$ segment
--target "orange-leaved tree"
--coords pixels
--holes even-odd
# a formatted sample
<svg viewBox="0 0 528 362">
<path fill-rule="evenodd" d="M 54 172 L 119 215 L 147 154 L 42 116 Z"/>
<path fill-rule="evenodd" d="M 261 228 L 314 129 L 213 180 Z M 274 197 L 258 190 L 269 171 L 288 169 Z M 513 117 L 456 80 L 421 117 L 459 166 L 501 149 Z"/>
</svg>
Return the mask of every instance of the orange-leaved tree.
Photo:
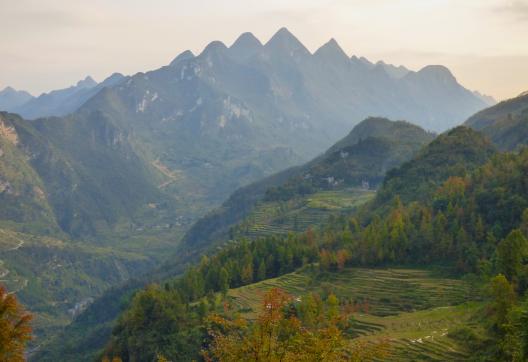
<svg viewBox="0 0 528 362">
<path fill-rule="evenodd" d="M 259 361 L 264 362 L 287 361 L 343 361 L 356 360 L 353 355 L 343 334 L 338 326 L 344 317 L 337 312 L 338 300 L 333 296 L 326 308 L 312 308 L 317 315 L 312 316 L 309 320 L 296 312 L 294 298 L 280 289 L 272 289 L 264 295 L 261 312 L 253 322 L 248 321 L 239 317 L 227 319 L 218 315 L 209 316 L 210 325 L 209 332 L 212 340 L 207 349 L 203 352 L 204 360 L 209 361 L 231 362 L 238 361 Z M 309 306 L 303 309 L 310 309 Z"/>
<path fill-rule="evenodd" d="M 24 354 L 24 349 L 26 344 L 31 338 L 31 331 L 30 322 L 32 317 L 23 308 L 18 302 L 14 294 L 9 294 L 4 287 L 0 284 L 0 361 L 8 361 L 12 362 L 25 361 Z"/>
</svg>

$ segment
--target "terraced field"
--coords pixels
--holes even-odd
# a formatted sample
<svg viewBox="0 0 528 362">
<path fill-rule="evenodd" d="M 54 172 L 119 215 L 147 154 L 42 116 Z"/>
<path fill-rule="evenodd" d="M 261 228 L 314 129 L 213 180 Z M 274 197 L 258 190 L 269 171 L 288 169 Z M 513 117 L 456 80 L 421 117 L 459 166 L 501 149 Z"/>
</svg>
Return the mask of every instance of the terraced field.
<svg viewBox="0 0 528 362">
<path fill-rule="evenodd" d="M 473 322 L 472 318 L 482 305 L 480 303 L 470 302 L 457 306 L 439 307 L 428 310 L 409 313 L 402 313 L 396 316 L 378 317 L 370 315 L 357 315 L 356 319 L 358 326 L 362 327 L 360 336 L 351 343 L 365 342 L 370 343 L 377 343 L 381 340 L 386 340 L 383 357 L 379 357 L 376 361 L 463 361 L 468 359 L 472 353 L 462 343 L 449 336 L 449 332 L 461 327 L 471 327 L 475 329 L 479 329 L 478 325 Z"/>
<path fill-rule="evenodd" d="M 235 304 L 245 311 L 258 311 L 260 297 L 267 291 L 273 288 L 280 288 L 297 297 L 301 296 L 309 291 L 323 294 L 332 292 L 340 299 L 363 305 L 368 305 L 369 314 L 380 316 L 394 315 L 404 311 L 408 312 L 442 306 L 456 305 L 476 298 L 477 291 L 472 289 L 471 285 L 461 280 L 436 277 L 429 271 L 416 269 L 381 269 L 351 268 L 339 273 L 322 273 L 313 274 L 307 268 L 303 271 L 293 273 L 240 288 L 231 290 L 229 294 Z"/>
<path fill-rule="evenodd" d="M 261 297 L 267 290 L 277 287 L 285 290 L 299 299 L 307 292 L 327 293 L 332 292 L 342 301 L 358 304 L 359 310 L 354 314 L 355 322 L 349 333 L 352 343 L 363 342 L 369 344 L 385 340 L 383 347 L 385 354 L 379 361 L 458 361 L 467 359 L 469 351 L 447 334 L 461 326 L 479 327 L 476 325 L 472 326 L 471 317 L 480 306 L 479 302 L 467 302 L 480 299 L 477 291 L 467 282 L 462 280 L 439 277 L 430 271 L 415 269 L 379 269 L 351 268 L 339 273 L 328 273 L 318 274 L 307 268 L 300 271 L 230 291 L 228 296 L 241 313 L 251 320 L 259 310 Z"/>
<path fill-rule="evenodd" d="M 322 224 L 328 217 L 350 211 L 366 202 L 374 196 L 375 192 L 370 190 L 356 189 L 345 189 L 337 191 L 324 191 L 301 198 L 294 199 L 286 202 L 265 202 L 258 205 L 252 213 L 238 226 L 237 233 L 241 236 L 246 236 L 250 238 L 255 238 L 272 234 L 285 234 L 292 231 L 304 231 L 310 226 Z"/>
</svg>

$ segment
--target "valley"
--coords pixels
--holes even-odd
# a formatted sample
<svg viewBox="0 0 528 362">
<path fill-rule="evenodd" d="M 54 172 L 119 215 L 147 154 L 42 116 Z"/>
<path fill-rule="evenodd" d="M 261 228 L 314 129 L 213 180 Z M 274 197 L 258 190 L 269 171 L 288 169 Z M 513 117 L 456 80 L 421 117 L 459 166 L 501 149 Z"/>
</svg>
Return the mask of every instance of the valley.
<svg viewBox="0 0 528 362">
<path fill-rule="evenodd" d="M 169 62 L 153 59 L 128 76 L 115 72 L 98 82 L 88 75 L 66 87 L 38 93 L 7 87 L 0 94 L 0 361 L 73 362 L 199 361 L 232 362 L 242 360 L 272 362 L 315 361 L 441 361 L 520 362 L 528 359 L 528 94 L 501 101 L 465 87 L 446 66 L 419 62 L 416 70 L 347 53 L 333 37 L 314 48 L 315 38 L 304 43 L 284 26 L 263 41 L 247 31 L 228 44 L 217 39 L 180 53 Z M 136 42 L 146 60 L 156 41 Z M 163 55 L 172 52 L 172 44 L 166 43 Z"/>
</svg>

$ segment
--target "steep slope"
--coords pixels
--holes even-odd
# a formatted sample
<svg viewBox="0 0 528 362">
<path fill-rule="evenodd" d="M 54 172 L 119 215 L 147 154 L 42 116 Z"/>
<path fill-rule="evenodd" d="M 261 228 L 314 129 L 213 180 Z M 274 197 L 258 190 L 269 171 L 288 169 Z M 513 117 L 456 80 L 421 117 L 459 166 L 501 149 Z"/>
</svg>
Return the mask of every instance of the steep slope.
<svg viewBox="0 0 528 362">
<path fill-rule="evenodd" d="M 4 153 L 1 160 L 3 167 L 2 173 L 3 185 L 2 196 L 6 202 L 2 204 L 2 221 L 22 230 L 27 230 L 33 222 L 41 226 L 36 233 L 62 232 L 76 238 L 96 239 L 100 242 L 106 242 L 119 236 L 119 229 L 126 235 L 131 233 L 142 234 L 135 229 L 152 225 L 165 225 L 173 221 L 175 216 L 166 210 L 172 210 L 173 200 L 161 191 L 157 186 L 168 178 L 149 164 L 138 145 L 134 143 L 126 129 L 116 126 L 105 114 L 84 112 L 68 118 L 49 118 L 28 122 L 13 114 L 1 113 Z M 133 247 L 131 242 L 121 247 Z"/>
<path fill-rule="evenodd" d="M 50 237 L 27 234 L 0 228 L 0 279 L 10 292 L 16 292 L 19 299 L 35 316 L 34 326 L 36 338 L 32 345 L 39 345 L 59 329 L 71 322 L 73 318 L 83 311 L 90 302 L 111 286 L 141 274 L 152 267 L 152 260 L 139 254 L 127 253 L 68 240 L 62 240 Z"/>
<path fill-rule="evenodd" d="M 444 134 L 423 149 L 418 156 L 394 171 L 383 186 L 378 200 L 372 204 L 377 209 L 360 225 L 354 217 L 330 221 L 318 230 L 280 238 L 268 236 L 250 243 L 242 241 L 228 245 L 187 271 L 182 277 L 168 281 L 164 288 L 153 287 L 137 294 L 118 322 L 106 351 L 118 356 L 147 356 L 161 350 L 172 358 L 197 352 L 203 345 L 203 338 L 193 338 L 203 324 L 203 314 L 219 312 L 224 301 L 236 306 L 234 311 L 252 316 L 260 292 L 278 285 L 291 292 L 296 303 L 304 303 L 306 290 L 317 290 L 322 299 L 332 293 L 339 294 L 342 299 L 341 307 L 360 311 L 354 325 L 358 329 L 346 337 L 352 339 L 393 326 L 387 330 L 392 357 L 431 356 L 439 358 L 466 358 L 470 351 L 470 339 L 456 342 L 455 331 L 462 325 L 488 339 L 486 323 L 476 318 L 468 318 L 463 324 L 454 321 L 462 315 L 461 310 L 481 318 L 487 315 L 470 304 L 448 309 L 447 304 L 483 298 L 470 287 L 472 283 L 479 283 L 477 277 L 470 282 L 451 280 L 436 283 L 424 277 L 428 274 L 418 270 L 349 270 L 345 266 L 430 265 L 434 263 L 439 266 L 436 272 L 478 273 L 484 279 L 490 273 L 499 273 L 502 264 L 492 265 L 490 261 L 497 257 L 497 247 L 512 230 L 521 227 L 526 230 L 528 200 L 526 196 L 526 164 L 528 152 L 517 154 L 497 154 L 485 137 L 465 127 L 458 127 Z M 187 328 L 177 323 L 159 325 L 163 318 L 144 317 L 145 312 L 155 304 L 168 315 L 172 312 L 187 316 Z M 428 309 L 427 305 L 444 307 L 413 315 L 401 312 Z M 166 339 L 158 334 L 164 327 L 177 332 Z M 427 191 L 414 195 L 402 193 L 406 187 Z M 412 348 L 411 343 L 428 344 L 422 349 Z M 439 344 L 424 342 L 421 338 L 444 341 Z M 415 330 L 419 317 L 424 325 L 422 330 Z M 441 327 L 442 335 L 433 337 L 435 329 Z M 186 338 L 187 343 L 174 347 L 181 338 Z M 443 339 L 448 330 L 454 334 L 449 339 Z M 390 199 L 392 203 L 388 208 L 382 201 Z M 436 319 L 435 326 L 429 325 L 429 318 Z M 405 188 L 394 187 L 397 179 Z M 526 275 L 519 274 L 519 280 L 527 281 Z M 138 341 L 149 339 L 149 346 Z M 169 297 L 179 296 L 180 303 Z M 415 183 L 418 169 L 422 173 Z M 211 292 L 219 292 L 215 298 L 211 297 Z M 303 318 L 303 310 L 295 316 Z M 425 292 L 430 299 L 419 296 Z M 486 271 L 478 268 L 487 264 Z M 187 348 L 194 344 L 194 351 Z"/>
<path fill-rule="evenodd" d="M 501 102 L 494 106 L 479 112 L 468 119 L 465 124 L 469 127 L 473 128 L 485 134 L 502 150 L 509 151 L 514 150 L 522 145 L 528 144 L 528 94 L 524 94 L 515 98 Z"/>
<path fill-rule="evenodd" d="M 390 203 L 395 195 L 399 196 L 402 202 L 406 203 L 429 199 L 441 184 L 451 176 L 464 177 L 472 171 L 486 162 L 496 152 L 495 148 L 485 136 L 471 129 L 461 126 L 439 136 L 424 149 L 412 160 L 395 169 L 388 172 L 383 182 L 383 186 L 379 191 L 372 207 L 380 209 Z"/>
<path fill-rule="evenodd" d="M 20 91 L 16 90 L 11 87 L 7 87 L 0 92 L 0 111 L 12 111 L 18 107 L 32 99 L 34 97 L 26 91 Z"/>
<path fill-rule="evenodd" d="M 117 127 L 101 114 L 77 114 L 75 118 L 50 118 L 27 121 L 14 114 L 0 112 L 0 279 L 11 291 L 16 292 L 27 308 L 36 314 L 36 330 L 38 342 L 66 324 L 92 300 L 109 287 L 140 275 L 153 267 L 174 244 L 179 228 L 170 224 L 175 222 L 173 199 L 161 191 L 157 186 L 167 178 L 147 162 L 137 147 L 132 143 L 125 130 Z"/>
<path fill-rule="evenodd" d="M 159 201 L 162 194 L 175 201 L 172 215 L 182 227 L 225 199 L 237 188 L 318 155 L 353 125 L 370 114 L 405 115 L 407 119 L 424 120 L 428 128 L 443 129 L 466 117 L 466 113 L 482 107 L 481 100 L 468 93 L 444 67 L 430 67 L 398 77 L 387 73 L 383 64 L 373 65 L 364 60 L 349 58 L 333 39 L 312 55 L 289 30 L 282 28 L 264 45 L 249 33 L 244 34 L 229 48 L 220 42 L 212 42 L 197 56 L 185 51 L 168 66 L 126 78 L 116 74 L 99 85 L 89 78 L 68 89 L 53 92 L 30 101 L 22 114 L 32 115 L 75 113 L 63 119 L 43 119 L 34 121 L 35 137 L 28 130 L 24 146 L 40 157 L 33 159 L 33 165 L 50 188 L 50 201 L 62 229 L 74 236 L 95 235 L 103 229 L 122 228 L 129 237 L 134 230 L 173 224 L 166 219 L 139 226 L 134 216 L 156 213 L 167 215 L 168 206 Z M 334 181 L 358 182 L 363 175 L 331 175 L 332 170 L 313 170 L 321 188 L 321 177 L 334 177 Z M 368 140 L 362 147 L 382 159 L 392 145 Z M 55 182 L 46 162 L 54 162 L 59 159 L 68 182 Z M 379 175 L 399 161 L 396 157 L 370 171 Z M 69 187 L 87 179 L 80 191 L 73 193 Z M 346 158 L 334 154 L 335 161 L 347 162 Z M 359 151 L 352 148 L 339 155 Z M 82 141 L 83 134 L 89 134 L 91 138 Z M 374 185 L 379 179 L 369 177 Z M 66 171 L 68 164 L 75 170 Z"/>
<path fill-rule="evenodd" d="M 145 302 L 162 303 L 176 290 L 183 295 L 201 295 L 207 291 L 199 288 L 205 285 L 215 291 L 222 266 L 232 274 L 228 279 L 230 288 L 243 285 L 249 280 L 257 281 L 278 276 L 315 257 L 323 271 L 320 275 L 322 288 L 325 293 L 332 289 L 331 283 L 336 282 L 336 292 L 346 293 L 342 287 L 344 275 L 338 261 L 352 265 L 385 265 L 389 263 L 431 264 L 441 262 L 460 271 L 474 271 L 480 257 L 492 258 L 496 242 L 519 224 L 522 211 L 528 206 L 523 172 L 528 154 L 494 156 L 494 148 L 482 135 L 464 127 L 458 127 L 429 144 L 415 158 L 389 173 L 375 200 L 359 214 L 361 225 L 353 217 L 330 220 L 312 234 L 292 235 L 283 238 L 270 236 L 251 243 L 232 243 L 218 251 L 216 256 L 204 259 L 200 265 L 192 269 L 180 280 L 167 279 L 167 292 L 160 289 L 149 290 L 139 294 L 136 298 Z M 103 302 L 97 303 L 54 344 L 48 348 L 47 360 L 53 360 L 54 356 L 69 354 L 75 360 L 75 348 L 63 347 L 65 339 L 69 346 L 90 346 L 88 350 L 92 352 L 102 347 L 97 331 L 109 337 L 111 320 L 116 316 L 109 316 Z M 368 302 L 375 308 L 402 303 L 409 308 L 409 301 L 400 301 L 394 293 L 401 292 L 402 284 L 398 284 L 400 289 L 392 290 L 398 281 L 392 275 L 386 283 L 375 277 L 376 271 L 367 271 L 366 283 L 380 293 L 376 299 Z M 305 288 L 317 287 L 319 280 L 309 279 L 291 287 L 297 292 Z M 138 332 L 151 336 L 157 329 L 157 320 L 148 319 L 146 328 Z M 249 302 L 242 289 L 228 292 L 237 299 L 236 303 Z M 406 323 L 398 333 L 425 338 Z M 117 328 L 114 337 L 120 339 L 135 335 L 135 331 Z M 251 273 L 245 282 L 240 280 L 245 263 L 251 263 Z M 372 318 L 368 311 L 358 319 L 385 324 L 381 319 Z M 115 300 L 127 294 L 126 289 L 113 295 L 108 293 L 105 300 Z M 412 284 L 403 295 L 407 298 L 418 289 L 414 278 Z M 273 279 L 255 285 L 256 288 L 271 286 L 277 282 Z M 90 341 L 83 339 L 83 329 L 89 331 Z M 89 320 L 97 320 L 105 329 L 99 329 Z M 142 309 L 136 301 L 134 310 L 140 315 Z M 431 346 L 440 355 L 443 346 Z M 353 304 L 365 302 L 363 298 L 355 298 Z M 247 287 L 251 296 L 255 294 L 253 287 Z M 314 253 L 312 248 L 319 243 L 319 250 Z M 177 276 L 182 270 L 172 269 Z M 116 312 L 119 308 L 113 304 L 112 311 Z M 493 222 L 499 218 L 500 226 Z M 172 270 L 169 265 L 162 270 Z M 445 296 L 445 288 L 439 295 Z M 469 295 L 465 291 L 462 300 Z M 359 326 L 360 331 L 368 326 Z M 245 314 L 249 308 L 242 308 Z M 511 192 L 503 192 L 505 187 Z M 425 318 L 421 313 L 417 318 Z M 390 334 L 397 331 L 389 329 Z"/>
<path fill-rule="evenodd" d="M 325 153 L 312 161 L 300 167 L 293 168 L 238 190 L 219 208 L 198 221 L 185 236 L 182 242 L 181 252 L 195 254 L 212 243 L 229 239 L 230 228 L 243 220 L 255 207 L 258 203 L 289 200 L 325 190 L 336 190 L 353 188 L 370 187 L 375 188 L 381 181 L 388 170 L 412 158 L 419 149 L 433 139 L 433 135 L 426 132 L 418 127 L 402 121 L 392 122 L 386 119 L 369 118 L 358 125 L 343 139 L 338 142 Z"/>
<path fill-rule="evenodd" d="M 42 117 L 57 116 L 63 116 L 71 113 L 78 109 L 81 105 L 105 87 L 110 87 L 116 85 L 126 78 L 119 73 L 115 73 L 99 84 L 89 76 L 82 80 L 78 81 L 76 85 L 64 89 L 56 90 L 46 93 L 22 103 L 15 107 L 10 107 L 9 111 L 16 113 L 27 119 L 33 119 Z"/>
<path fill-rule="evenodd" d="M 426 129 L 430 129 L 438 131 L 443 131 L 463 123 L 459 118 L 461 114 L 470 115 L 483 108 L 490 105 L 483 101 L 481 97 L 477 97 L 470 91 L 460 86 L 456 79 L 446 67 L 435 65 L 425 67 L 417 72 L 411 72 L 402 77 L 401 82 L 409 95 L 412 103 L 407 103 L 408 109 L 419 113 L 419 119 L 422 118 L 424 123 L 417 123 Z M 414 120 L 413 114 L 402 114 L 402 119 Z M 438 110 L 443 105 L 448 105 L 443 114 L 439 114 Z M 437 127 L 438 123 L 443 123 L 441 128 Z"/>
<path fill-rule="evenodd" d="M 89 112 L 100 111 L 109 115 L 115 123 L 130 130 L 136 139 L 147 148 L 156 163 L 173 180 L 162 185 L 165 190 L 179 199 L 188 201 L 188 208 L 197 214 L 211 205 L 218 205 L 235 189 L 277 171 L 314 157 L 327 148 L 361 119 L 371 115 L 381 115 L 410 120 L 429 129 L 442 130 L 452 126 L 487 104 L 463 88 L 446 69 L 437 67 L 427 68 L 419 72 L 410 72 L 400 77 L 388 74 L 384 66 L 369 66 L 365 61 L 349 59 L 334 39 L 313 54 L 289 31 L 283 27 L 264 45 L 250 33 L 245 33 L 229 48 L 219 41 L 212 42 L 197 56 L 185 51 L 167 66 L 147 73 L 138 73 L 108 90 L 99 93 L 80 108 Z"/>
<path fill-rule="evenodd" d="M 0 209 L 0 223 L 7 223 L 18 229 L 38 231 L 46 233 L 58 232 L 59 228 L 45 192 L 45 186 L 38 173 L 33 169 L 27 156 L 20 147 L 20 139 L 13 122 L 14 118 L 10 114 L 0 113 L 0 201 L 2 205 Z"/>
</svg>

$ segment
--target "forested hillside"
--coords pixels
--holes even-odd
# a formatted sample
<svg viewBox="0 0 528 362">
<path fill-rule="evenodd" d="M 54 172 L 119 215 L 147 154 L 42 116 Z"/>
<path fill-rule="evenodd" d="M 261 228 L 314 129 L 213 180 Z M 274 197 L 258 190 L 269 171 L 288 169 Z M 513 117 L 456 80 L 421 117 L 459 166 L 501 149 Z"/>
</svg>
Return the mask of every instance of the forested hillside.
<svg viewBox="0 0 528 362">
<path fill-rule="evenodd" d="M 427 185 L 432 192 L 399 198 L 397 191 L 392 193 L 392 204 L 376 218 L 363 224 L 354 218 L 338 221 L 322 230 L 319 234 L 310 232 L 283 240 L 284 246 L 273 245 L 273 240 L 258 240 L 251 244 L 243 243 L 230 247 L 211 259 L 204 259 L 198 268 L 189 270 L 184 277 L 159 292 L 180 295 L 182 305 L 206 295 L 208 291 L 226 292 L 228 287 L 235 287 L 283 274 L 317 260 L 320 270 L 338 271 L 347 265 L 383 265 L 420 264 L 427 265 L 432 262 L 449 266 L 459 273 L 473 272 L 485 277 L 502 271 L 522 295 L 527 281 L 523 275 L 524 265 L 521 259 L 512 266 L 510 258 L 516 254 L 503 254 L 504 248 L 516 245 L 521 255 L 527 243 L 526 238 L 517 228 L 525 229 L 528 219 L 525 178 L 528 155 L 525 151 L 518 155 L 509 154 L 492 156 L 492 150 L 478 134 L 465 128 L 458 128 L 434 141 L 424 152 L 426 156 L 448 160 L 444 168 L 439 164 L 435 165 L 438 173 L 423 173 L 423 178 L 414 183 Z M 128 333 L 135 329 L 125 324 L 115 330 L 116 338 L 110 353 L 131 357 L 146 351 L 130 344 L 132 340 L 142 340 L 133 335 L 123 335 L 120 331 Z M 412 171 L 423 163 L 423 156 L 399 168 L 399 179 L 411 182 L 417 175 Z M 380 193 L 380 200 L 375 200 L 374 205 L 387 197 L 396 176 L 389 176 Z M 147 328 L 138 330 L 152 338 L 150 331 L 157 329 L 149 318 Z M 170 350 L 163 349 L 163 344 L 157 344 L 161 352 L 170 355 Z M 130 316 L 125 314 L 121 323 L 128 323 Z M 498 348 L 495 353 L 506 353 Z M 461 146 L 453 149 L 453 143 Z M 467 147 L 476 151 L 469 153 Z M 147 294 L 142 294 L 141 298 L 147 298 Z"/>
<path fill-rule="evenodd" d="M 528 362 L 528 90 L 527 1 L 349 1 L 134 1 L 0 0 L 0 362 L 409 362 Z"/>
<path fill-rule="evenodd" d="M 494 106 L 477 113 L 466 121 L 466 125 L 480 131 L 489 136 L 498 147 L 503 150 L 515 150 L 521 145 L 526 145 L 528 137 L 528 94 L 523 94 L 519 96 L 502 102 Z"/>
<path fill-rule="evenodd" d="M 466 304 L 464 318 L 473 315 L 472 321 L 464 326 L 452 321 L 450 316 L 459 313 L 456 308 L 448 308 L 440 315 L 432 309 L 408 318 L 423 318 L 434 325 L 435 318 L 448 318 L 444 324 L 440 345 L 426 343 L 420 353 L 446 357 L 449 353 L 458 353 L 449 358 L 470 358 L 468 351 L 480 350 L 479 358 L 486 360 L 505 360 L 513 353 L 522 356 L 527 352 L 521 344 L 504 345 L 504 341 L 522 339 L 522 306 L 515 306 L 512 299 L 501 305 L 508 294 L 522 296 L 528 284 L 525 261 L 527 245 L 528 205 L 526 182 L 528 152 L 524 150 L 517 154 L 497 153 L 491 143 L 478 133 L 464 127 L 460 127 L 438 137 L 412 160 L 389 173 L 375 199 L 353 214 L 329 220 L 323 227 L 281 237 L 272 236 L 230 244 L 214 255 L 205 258 L 181 277 L 167 280 L 159 286 L 153 286 L 137 294 L 119 320 L 105 353 L 110 356 L 119 356 L 125 360 L 149 359 L 158 354 L 178 360 L 198 357 L 204 340 L 211 313 L 218 313 L 228 319 L 234 318 L 225 307 L 231 298 L 241 298 L 235 288 L 274 278 L 302 268 L 311 276 L 302 287 L 293 287 L 294 279 L 282 285 L 302 301 L 309 290 L 322 291 L 316 285 L 326 280 L 322 299 L 328 302 L 338 294 L 339 310 L 345 310 L 351 294 L 341 293 L 337 282 L 351 271 L 347 268 L 362 266 L 378 268 L 409 266 L 426 268 L 437 267 L 436 272 L 451 277 L 472 275 L 473 292 L 462 294 L 458 300 L 438 302 L 450 304 L 474 301 L 478 304 Z M 402 336 L 398 341 L 383 345 L 383 330 L 392 335 L 386 321 L 364 318 L 352 312 L 355 323 L 338 326 L 339 334 L 354 345 L 358 335 L 372 335 L 368 341 L 395 358 L 409 352 L 409 346 L 416 342 Z M 352 292 L 353 304 L 360 309 L 367 303 L 366 314 L 371 314 L 393 303 L 389 297 L 380 296 L 380 307 L 370 307 L 375 300 L 362 300 Z M 403 305 L 393 307 L 396 313 L 432 308 L 428 305 L 410 307 Z M 497 273 L 491 284 L 491 294 L 477 289 Z M 247 303 L 230 306 L 240 313 L 251 313 Z M 258 294 L 253 293 L 249 306 L 255 305 Z M 391 329 L 402 322 L 394 318 Z M 302 319 L 303 307 L 295 313 Z M 168 336 L 161 331 L 178 331 Z M 427 283 L 440 283 L 427 278 Z"/>
<path fill-rule="evenodd" d="M 375 190 L 388 170 L 412 158 L 422 147 L 433 139 L 433 135 L 414 125 L 401 121 L 395 122 L 380 118 L 368 118 L 360 123 L 345 137 L 324 153 L 305 165 L 287 170 L 237 190 L 222 206 L 198 221 L 185 235 L 180 250 L 185 253 L 199 253 L 214 242 L 226 241 L 241 231 L 240 225 L 250 220 L 243 220 L 252 217 L 251 213 L 263 208 L 265 215 L 270 215 L 270 208 L 283 210 L 280 214 L 289 213 L 298 214 L 297 219 L 307 216 L 301 209 L 308 203 L 307 198 L 311 195 L 328 203 L 328 198 L 318 193 L 325 191 L 338 191 L 340 199 L 347 198 L 352 201 L 364 191 Z M 322 214 L 315 216 L 321 222 L 332 213 L 324 211 L 329 207 L 322 207 Z"/>
</svg>

